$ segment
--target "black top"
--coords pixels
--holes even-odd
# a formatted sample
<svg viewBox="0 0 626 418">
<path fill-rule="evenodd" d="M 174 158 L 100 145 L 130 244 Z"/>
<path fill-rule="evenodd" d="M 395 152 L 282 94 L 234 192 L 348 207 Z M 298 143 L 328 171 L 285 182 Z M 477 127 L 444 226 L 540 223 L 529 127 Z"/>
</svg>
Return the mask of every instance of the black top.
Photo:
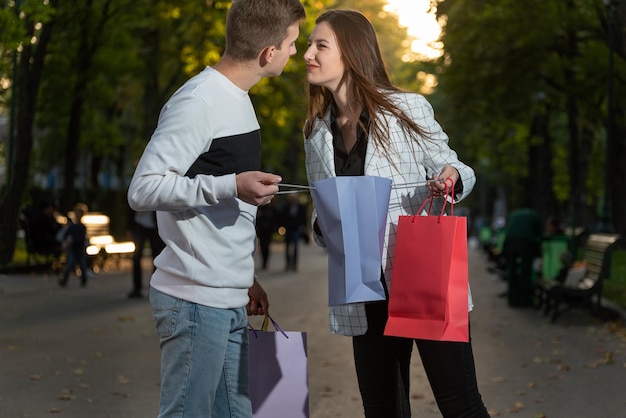
<svg viewBox="0 0 626 418">
<path fill-rule="evenodd" d="M 336 176 L 360 176 L 364 175 L 365 161 L 366 151 L 368 138 L 367 137 L 368 132 L 363 131 L 360 124 L 357 127 L 357 142 L 351 150 L 347 153 L 341 131 L 336 122 L 336 110 L 334 106 L 331 109 L 331 130 L 333 137 L 334 156 Z M 364 109 L 360 116 L 360 121 L 369 129 L 369 117 L 367 111 Z"/>
<path fill-rule="evenodd" d="M 213 139 L 209 151 L 200 155 L 185 174 L 187 177 L 194 178 L 199 174 L 204 174 L 216 176 L 220 176 L 232 173 L 237 174 L 246 171 L 255 171 L 260 170 L 261 140 L 260 131 L 257 130 L 242 134 Z"/>
</svg>

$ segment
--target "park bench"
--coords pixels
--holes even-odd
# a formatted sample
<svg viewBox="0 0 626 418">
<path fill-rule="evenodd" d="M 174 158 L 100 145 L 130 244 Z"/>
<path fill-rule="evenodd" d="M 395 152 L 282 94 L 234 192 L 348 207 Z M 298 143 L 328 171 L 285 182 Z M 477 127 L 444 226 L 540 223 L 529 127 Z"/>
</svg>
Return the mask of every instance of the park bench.
<svg viewBox="0 0 626 418">
<path fill-rule="evenodd" d="M 555 322 L 559 316 L 572 308 L 589 308 L 595 313 L 602 313 L 602 301 L 603 281 L 610 277 L 612 252 L 620 245 L 620 238 L 618 234 L 596 233 L 588 236 L 583 245 L 579 248 L 580 260 L 586 269 L 581 279 L 574 282 L 566 281 L 562 283 L 545 278 L 537 281 L 537 294 L 539 307 L 543 306 L 545 315 L 551 314 L 551 321 Z"/>
<path fill-rule="evenodd" d="M 114 261 L 118 266 L 121 259 L 132 257 L 135 247 L 132 241 L 117 242 L 109 231 L 110 221 L 109 216 L 98 212 L 89 212 L 82 217 L 82 223 L 86 226 L 87 232 L 88 244 L 86 251 L 89 258 L 91 267 L 96 273 L 101 270 L 105 270 L 107 263 Z"/>
</svg>

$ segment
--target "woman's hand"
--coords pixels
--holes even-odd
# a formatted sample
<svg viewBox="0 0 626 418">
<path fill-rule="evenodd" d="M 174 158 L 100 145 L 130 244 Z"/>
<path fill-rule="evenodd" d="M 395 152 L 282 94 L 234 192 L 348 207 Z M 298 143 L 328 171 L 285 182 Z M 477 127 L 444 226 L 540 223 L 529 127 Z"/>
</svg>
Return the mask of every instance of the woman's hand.
<svg viewBox="0 0 626 418">
<path fill-rule="evenodd" d="M 460 177 L 457 169 L 449 165 L 444 166 L 439 175 L 432 180 L 440 180 L 438 181 L 432 181 L 428 183 L 428 188 L 430 192 L 433 196 L 444 196 L 446 193 L 446 180 L 447 184 L 448 193 L 450 193 L 452 188 L 456 185 Z M 452 184 L 450 180 L 452 180 Z"/>
</svg>

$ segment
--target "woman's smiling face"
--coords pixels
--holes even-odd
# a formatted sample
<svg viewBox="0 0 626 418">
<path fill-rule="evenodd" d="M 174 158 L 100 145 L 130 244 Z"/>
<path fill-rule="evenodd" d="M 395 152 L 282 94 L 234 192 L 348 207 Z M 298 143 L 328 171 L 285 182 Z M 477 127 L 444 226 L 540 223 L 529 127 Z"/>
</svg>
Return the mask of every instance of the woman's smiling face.
<svg viewBox="0 0 626 418">
<path fill-rule="evenodd" d="M 336 40 L 335 34 L 330 25 L 326 22 L 321 22 L 315 26 L 309 38 L 309 45 L 304 57 L 306 63 L 307 79 L 308 83 L 328 88 L 332 92 L 336 91 L 343 77 L 345 69 L 342 59 L 342 55 Z"/>
</svg>

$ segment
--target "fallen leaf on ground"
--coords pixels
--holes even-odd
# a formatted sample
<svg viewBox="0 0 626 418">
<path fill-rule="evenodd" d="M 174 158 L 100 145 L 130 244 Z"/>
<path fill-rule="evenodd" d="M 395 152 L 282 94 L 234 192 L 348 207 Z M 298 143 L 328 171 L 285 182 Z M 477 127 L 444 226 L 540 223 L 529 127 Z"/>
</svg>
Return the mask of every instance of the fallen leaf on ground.
<svg viewBox="0 0 626 418">
<path fill-rule="evenodd" d="M 525 406 L 522 402 L 518 401 L 519 402 L 515 402 L 515 403 L 508 411 L 508 412 L 513 413 L 519 412 L 521 410 L 525 408 Z"/>
<path fill-rule="evenodd" d="M 75 399 L 75 397 L 69 389 L 64 389 L 58 398 L 60 400 L 67 401 Z"/>
<path fill-rule="evenodd" d="M 561 364 L 557 366 L 557 370 L 562 371 L 570 372 L 571 368 L 569 365 L 565 364 Z"/>
</svg>

